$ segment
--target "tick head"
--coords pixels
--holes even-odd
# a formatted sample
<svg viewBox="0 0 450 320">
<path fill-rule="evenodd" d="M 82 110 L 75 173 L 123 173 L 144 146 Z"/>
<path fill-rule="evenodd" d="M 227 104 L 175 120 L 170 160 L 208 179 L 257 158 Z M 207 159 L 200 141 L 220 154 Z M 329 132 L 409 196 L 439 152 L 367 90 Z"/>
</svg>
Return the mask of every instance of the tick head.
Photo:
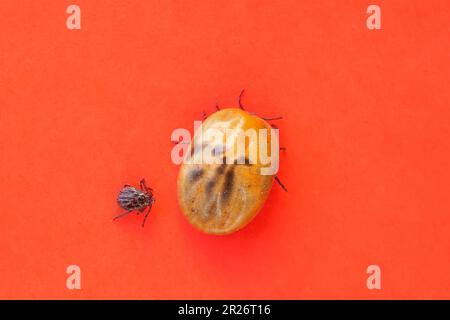
<svg viewBox="0 0 450 320">
<path fill-rule="evenodd" d="M 148 204 L 150 200 L 150 196 L 146 194 L 141 194 L 137 196 L 137 199 L 136 199 L 140 206 L 142 206 Z"/>
</svg>

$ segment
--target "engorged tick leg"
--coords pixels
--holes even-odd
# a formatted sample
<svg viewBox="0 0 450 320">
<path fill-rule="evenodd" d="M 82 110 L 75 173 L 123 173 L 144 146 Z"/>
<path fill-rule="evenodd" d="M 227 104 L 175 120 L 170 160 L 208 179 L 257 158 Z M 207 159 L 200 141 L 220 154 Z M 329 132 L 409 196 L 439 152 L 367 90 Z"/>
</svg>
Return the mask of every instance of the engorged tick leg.
<svg viewBox="0 0 450 320">
<path fill-rule="evenodd" d="M 285 186 L 281 183 L 280 179 L 276 176 L 275 175 L 275 179 L 277 182 L 282 188 L 285 192 L 289 192 L 288 191 Z"/>
<path fill-rule="evenodd" d="M 268 121 L 275 120 L 279 120 L 284 118 L 281 116 L 277 116 L 279 117 L 265 118 L 261 118 L 264 120 Z"/>
<path fill-rule="evenodd" d="M 124 213 L 120 214 L 117 216 L 113 218 L 113 221 L 117 219 L 127 215 L 131 213 L 132 211 L 133 210 L 129 211 L 128 211 Z"/>
<path fill-rule="evenodd" d="M 241 102 L 241 99 L 243 94 L 245 90 L 246 89 L 242 89 L 242 90 L 239 95 L 238 102 L 240 109 L 245 110 Z"/>
</svg>

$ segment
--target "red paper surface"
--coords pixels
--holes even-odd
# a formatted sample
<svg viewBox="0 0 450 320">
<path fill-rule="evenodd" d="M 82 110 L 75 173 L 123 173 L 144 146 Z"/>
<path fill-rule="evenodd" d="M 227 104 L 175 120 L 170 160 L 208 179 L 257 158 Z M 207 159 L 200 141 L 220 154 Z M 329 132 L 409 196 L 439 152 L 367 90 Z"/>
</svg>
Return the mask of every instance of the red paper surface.
<svg viewBox="0 0 450 320">
<path fill-rule="evenodd" d="M 99 1 L 31 1 L 4 0 L 0 1 L 0 198 L 0 298 L 147 298 L 151 299 L 220 298 L 284 299 L 323 298 L 450 298 L 450 198 L 448 194 L 450 177 L 449 1 L 373 1 L 382 11 L 382 30 L 368 30 L 366 25 L 368 1 Z M 215 110 L 214 105 L 236 106 L 238 93 L 245 87 L 243 102 L 247 109 L 262 116 L 284 116 L 279 122 L 281 144 L 288 149 L 281 156 L 280 178 L 290 191 L 286 194 L 275 184 L 265 207 L 250 225 L 231 236 L 217 237 L 198 233 L 183 217 L 177 204 L 176 185 L 178 167 L 171 162 L 171 132 L 177 128 L 193 129 L 193 121 Z M 113 223 L 112 218 L 121 212 L 114 199 L 124 183 L 136 185 L 143 176 L 155 191 L 156 202 L 144 230 L 140 225 L 142 217 L 130 216 Z M 66 7 L 73 2 L 81 7 L 81 30 L 66 29 Z M 73 263 L 81 268 L 81 290 L 66 289 L 66 268 Z M 368 290 L 366 268 L 373 264 L 381 266 L 382 290 Z"/>
</svg>

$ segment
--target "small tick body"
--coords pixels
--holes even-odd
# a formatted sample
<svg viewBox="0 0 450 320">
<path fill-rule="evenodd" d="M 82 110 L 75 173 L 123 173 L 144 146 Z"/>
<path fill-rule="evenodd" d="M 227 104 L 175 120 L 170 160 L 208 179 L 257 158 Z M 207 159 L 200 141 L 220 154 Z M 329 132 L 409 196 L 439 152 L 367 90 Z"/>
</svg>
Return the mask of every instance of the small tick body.
<svg viewBox="0 0 450 320">
<path fill-rule="evenodd" d="M 134 187 L 129 185 L 125 185 L 119 193 L 117 200 L 118 205 L 122 208 L 128 211 L 115 217 L 114 220 L 122 217 L 136 210 L 137 215 L 143 212 L 147 209 L 142 223 L 142 227 L 144 227 L 147 218 L 150 212 L 155 199 L 153 196 L 153 190 L 150 188 L 148 188 L 144 179 L 140 180 L 140 190 Z"/>
<path fill-rule="evenodd" d="M 230 234 L 240 229 L 246 225 L 254 218 L 261 208 L 269 195 L 273 182 L 276 178 L 275 175 L 261 175 L 261 168 L 267 166 L 259 162 L 250 163 L 246 156 L 260 147 L 256 144 L 245 142 L 245 157 L 241 156 L 225 163 L 225 156 L 229 150 L 225 148 L 223 152 L 216 153 L 214 157 L 224 160 L 220 163 L 206 163 L 185 162 L 181 166 L 178 178 L 178 198 L 180 206 L 184 215 L 191 224 L 205 233 L 219 235 Z M 271 140 L 270 133 L 271 125 L 263 119 L 247 112 L 242 107 L 221 109 L 206 118 L 202 125 L 202 129 L 205 133 L 210 128 L 225 132 L 228 129 L 240 129 L 244 130 L 251 129 L 266 129 L 269 133 L 269 145 Z M 197 152 L 194 147 L 200 144 L 203 148 L 209 148 L 208 143 L 198 143 L 199 136 L 195 135 L 186 153 L 192 156 Z M 227 146 L 237 147 L 238 141 L 227 137 Z"/>
</svg>

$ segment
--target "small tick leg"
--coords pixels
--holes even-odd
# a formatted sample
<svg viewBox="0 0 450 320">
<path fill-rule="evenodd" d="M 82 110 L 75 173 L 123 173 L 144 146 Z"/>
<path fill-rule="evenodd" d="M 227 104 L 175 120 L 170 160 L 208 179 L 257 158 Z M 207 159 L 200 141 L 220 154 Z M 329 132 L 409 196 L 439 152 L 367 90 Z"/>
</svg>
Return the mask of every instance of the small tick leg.
<svg viewBox="0 0 450 320">
<path fill-rule="evenodd" d="M 152 194 L 153 189 L 152 188 L 148 188 L 146 184 L 145 179 L 142 179 L 140 182 L 140 186 L 141 190 L 145 191 L 147 193 Z"/>
<path fill-rule="evenodd" d="M 281 151 L 285 151 L 288 149 L 285 147 L 280 147 L 279 150 Z"/>
<path fill-rule="evenodd" d="M 127 184 L 126 185 L 125 183 L 124 188 L 127 187 L 131 187 L 131 185 Z"/>
<path fill-rule="evenodd" d="M 239 95 L 238 100 L 238 102 L 240 109 L 245 110 L 241 102 L 242 96 L 245 90 L 246 89 L 242 89 L 242 90 Z"/>
<path fill-rule="evenodd" d="M 202 111 L 202 119 L 205 120 L 207 116 L 205 111 Z"/>
<path fill-rule="evenodd" d="M 215 106 L 215 107 L 217 111 L 220 111 L 221 110 L 217 102 Z"/>
<path fill-rule="evenodd" d="M 275 129 L 278 129 L 278 126 L 274 124 L 270 124 L 271 127 Z"/>
<path fill-rule="evenodd" d="M 146 213 L 144 217 L 144 219 L 142 223 L 142 227 L 144 227 L 146 220 L 149 214 L 152 207 L 152 205 L 150 204 Z"/>
<path fill-rule="evenodd" d="M 280 179 L 276 176 L 275 175 L 275 179 L 277 182 L 282 188 L 285 192 L 289 192 L 288 191 L 285 186 L 281 183 Z"/>
<path fill-rule="evenodd" d="M 140 181 L 140 186 L 141 190 L 146 191 L 147 187 L 146 188 L 146 183 L 144 178 L 143 177 Z"/>
<path fill-rule="evenodd" d="M 131 213 L 133 211 L 128 211 L 126 212 L 121 214 L 113 218 L 113 221 L 117 219 L 125 216 Z"/>
</svg>

